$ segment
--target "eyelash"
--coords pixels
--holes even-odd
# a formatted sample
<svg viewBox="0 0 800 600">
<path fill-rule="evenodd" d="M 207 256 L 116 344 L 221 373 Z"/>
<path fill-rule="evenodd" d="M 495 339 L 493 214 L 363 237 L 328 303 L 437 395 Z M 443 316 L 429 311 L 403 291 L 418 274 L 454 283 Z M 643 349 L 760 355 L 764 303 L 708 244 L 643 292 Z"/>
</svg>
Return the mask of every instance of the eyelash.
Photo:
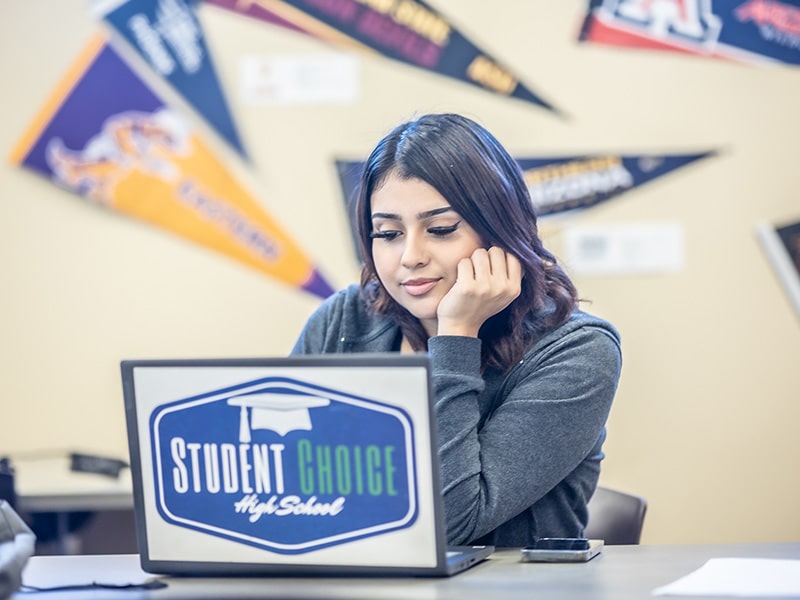
<svg viewBox="0 0 800 600">
<path fill-rule="evenodd" d="M 459 228 L 461 221 L 459 221 L 452 226 L 442 227 L 432 227 L 428 229 L 428 232 L 435 237 L 444 238 L 454 233 Z M 383 239 L 388 241 L 392 241 L 402 233 L 396 230 L 390 230 L 383 232 L 379 231 L 371 232 L 369 237 L 372 239 Z"/>
</svg>

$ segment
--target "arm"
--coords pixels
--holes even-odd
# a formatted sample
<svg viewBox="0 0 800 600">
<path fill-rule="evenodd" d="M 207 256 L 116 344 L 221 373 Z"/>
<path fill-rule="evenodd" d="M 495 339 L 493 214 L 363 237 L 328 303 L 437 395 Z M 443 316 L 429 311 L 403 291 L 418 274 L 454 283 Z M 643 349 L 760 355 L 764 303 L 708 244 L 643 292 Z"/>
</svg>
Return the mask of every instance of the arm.
<svg viewBox="0 0 800 600">
<path fill-rule="evenodd" d="M 593 326 L 566 326 L 564 334 L 529 356 L 510 373 L 499 392 L 502 398 L 479 429 L 482 414 L 478 396 L 485 385 L 479 371 L 480 341 L 472 338 L 444 336 L 430 339 L 430 351 L 433 364 L 437 419 L 448 534 L 450 543 L 466 543 L 491 531 L 531 506 L 573 471 L 587 456 L 602 434 L 619 376 L 621 360 L 618 342 L 609 331 Z"/>
</svg>

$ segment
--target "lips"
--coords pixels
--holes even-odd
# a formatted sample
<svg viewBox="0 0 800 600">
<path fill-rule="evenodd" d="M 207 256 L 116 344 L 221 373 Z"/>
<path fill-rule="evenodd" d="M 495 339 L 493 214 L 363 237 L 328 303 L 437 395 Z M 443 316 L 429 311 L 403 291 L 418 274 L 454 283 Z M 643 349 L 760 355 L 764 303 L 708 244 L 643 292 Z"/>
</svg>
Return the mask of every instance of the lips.
<svg viewBox="0 0 800 600">
<path fill-rule="evenodd" d="M 425 294 L 431 290 L 438 283 L 439 279 L 415 279 L 406 281 L 401 284 L 407 293 L 412 296 L 420 296 Z"/>
</svg>

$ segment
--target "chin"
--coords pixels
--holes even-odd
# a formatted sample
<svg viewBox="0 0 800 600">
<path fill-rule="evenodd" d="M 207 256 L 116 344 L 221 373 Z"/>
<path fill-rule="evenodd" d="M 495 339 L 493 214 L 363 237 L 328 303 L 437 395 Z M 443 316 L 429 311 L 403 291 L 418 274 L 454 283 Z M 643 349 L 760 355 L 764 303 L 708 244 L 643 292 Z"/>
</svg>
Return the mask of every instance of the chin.
<svg viewBox="0 0 800 600">
<path fill-rule="evenodd" d="M 421 321 L 428 321 L 436 319 L 438 306 L 441 300 L 441 297 L 432 298 L 412 297 L 401 291 L 399 297 L 394 295 L 394 300 L 416 318 Z"/>
<path fill-rule="evenodd" d="M 437 316 L 438 301 L 432 306 L 424 306 L 407 303 L 403 305 L 414 317 L 421 321 L 428 321 L 435 320 Z"/>
<path fill-rule="evenodd" d="M 433 321 L 437 319 L 435 312 L 433 313 L 427 312 L 423 314 L 415 312 L 410 313 L 418 320 L 423 323 Z"/>
</svg>

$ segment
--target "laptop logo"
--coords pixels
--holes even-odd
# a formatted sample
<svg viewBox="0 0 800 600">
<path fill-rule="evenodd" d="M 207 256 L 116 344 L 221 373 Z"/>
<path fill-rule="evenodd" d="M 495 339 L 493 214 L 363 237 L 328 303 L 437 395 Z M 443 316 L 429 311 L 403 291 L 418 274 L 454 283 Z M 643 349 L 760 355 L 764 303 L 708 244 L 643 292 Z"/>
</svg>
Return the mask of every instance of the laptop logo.
<svg viewBox="0 0 800 600">
<path fill-rule="evenodd" d="M 270 376 L 164 404 L 151 414 L 150 426 L 157 509 L 169 523 L 283 554 L 298 554 L 408 527 L 417 519 L 417 489 L 413 423 L 402 408 L 294 379 Z"/>
</svg>

